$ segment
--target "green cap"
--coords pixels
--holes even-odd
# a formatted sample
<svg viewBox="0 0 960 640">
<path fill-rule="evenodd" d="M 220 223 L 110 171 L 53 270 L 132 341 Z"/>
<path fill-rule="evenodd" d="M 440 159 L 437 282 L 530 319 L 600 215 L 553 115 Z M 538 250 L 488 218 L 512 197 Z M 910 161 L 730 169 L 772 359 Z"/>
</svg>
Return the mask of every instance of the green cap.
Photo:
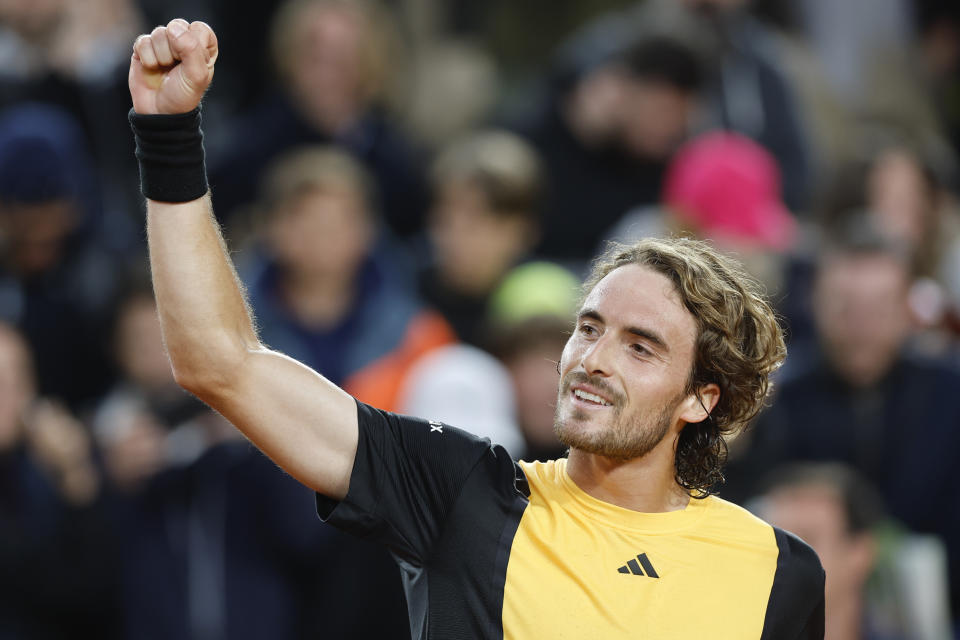
<svg viewBox="0 0 960 640">
<path fill-rule="evenodd" d="M 525 263 L 511 270 L 490 298 L 490 318 L 494 323 L 504 325 L 513 325 L 533 317 L 554 316 L 567 320 L 575 313 L 581 286 L 579 279 L 569 270 L 554 263 L 543 261 Z"/>
</svg>

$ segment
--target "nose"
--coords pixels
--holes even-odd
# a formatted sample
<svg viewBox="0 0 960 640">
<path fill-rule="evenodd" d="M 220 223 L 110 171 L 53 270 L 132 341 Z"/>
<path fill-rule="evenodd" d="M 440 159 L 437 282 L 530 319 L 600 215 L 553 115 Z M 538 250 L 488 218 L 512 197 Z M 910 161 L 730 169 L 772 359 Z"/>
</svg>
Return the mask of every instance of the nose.
<svg viewBox="0 0 960 640">
<path fill-rule="evenodd" d="M 603 336 L 586 346 L 581 358 L 581 364 L 588 375 L 609 376 L 612 371 L 612 356 L 610 350 L 614 342 L 606 336 Z"/>
</svg>

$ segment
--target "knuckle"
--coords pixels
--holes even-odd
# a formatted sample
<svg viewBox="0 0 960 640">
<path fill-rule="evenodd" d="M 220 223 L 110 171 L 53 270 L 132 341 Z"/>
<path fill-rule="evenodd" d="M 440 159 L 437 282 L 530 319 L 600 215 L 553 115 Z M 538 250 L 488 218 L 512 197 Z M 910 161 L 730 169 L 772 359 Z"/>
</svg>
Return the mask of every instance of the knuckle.
<svg viewBox="0 0 960 640">
<path fill-rule="evenodd" d="M 140 57 L 145 63 L 152 64 L 155 60 L 155 51 L 151 39 L 147 36 L 139 45 L 136 49 L 136 51 Z"/>
<path fill-rule="evenodd" d="M 212 29 L 207 23 L 200 21 L 196 21 L 190 25 L 190 31 L 196 34 L 200 38 L 206 41 L 209 41 L 215 39 L 214 31 Z"/>
<path fill-rule="evenodd" d="M 197 38 L 188 31 L 180 36 L 175 45 L 180 52 L 184 53 L 189 52 L 196 48 L 198 43 Z"/>
<path fill-rule="evenodd" d="M 162 26 L 157 26 L 151 31 L 150 36 L 152 38 L 159 38 L 166 34 L 166 27 Z"/>
</svg>

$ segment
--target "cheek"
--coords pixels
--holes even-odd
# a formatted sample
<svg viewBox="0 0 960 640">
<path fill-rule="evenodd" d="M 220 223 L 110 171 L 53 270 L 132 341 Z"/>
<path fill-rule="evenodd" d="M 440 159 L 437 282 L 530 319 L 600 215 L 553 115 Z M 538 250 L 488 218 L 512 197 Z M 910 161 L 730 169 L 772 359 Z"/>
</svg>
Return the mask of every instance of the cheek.
<svg viewBox="0 0 960 640">
<path fill-rule="evenodd" d="M 580 347 L 577 343 L 576 336 L 571 336 L 564 345 L 560 360 L 560 366 L 561 372 L 565 374 L 573 365 L 577 360 L 579 356 Z"/>
</svg>

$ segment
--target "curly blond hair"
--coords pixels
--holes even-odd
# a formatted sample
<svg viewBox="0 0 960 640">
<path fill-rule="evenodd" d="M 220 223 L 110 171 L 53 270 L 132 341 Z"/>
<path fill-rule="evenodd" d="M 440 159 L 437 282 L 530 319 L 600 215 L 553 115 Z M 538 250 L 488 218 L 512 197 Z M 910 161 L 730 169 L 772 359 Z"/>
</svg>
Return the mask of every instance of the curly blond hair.
<svg viewBox="0 0 960 640">
<path fill-rule="evenodd" d="M 693 366 L 687 383 L 686 393 L 696 393 L 705 385 L 715 383 L 720 389 L 720 398 L 706 420 L 686 425 L 681 432 L 676 449 L 676 481 L 697 498 L 715 493 L 724 480 L 722 471 L 727 453 L 725 437 L 740 432 L 761 409 L 772 388 L 770 376 L 784 361 L 786 354 L 783 330 L 775 313 L 764 297 L 760 286 L 735 260 L 723 255 L 706 242 L 685 238 L 645 239 L 631 245 L 613 245 L 595 261 L 583 289 L 588 294 L 601 279 L 619 267 L 634 264 L 649 268 L 669 278 L 684 305 L 694 318 L 698 328 Z"/>
</svg>

